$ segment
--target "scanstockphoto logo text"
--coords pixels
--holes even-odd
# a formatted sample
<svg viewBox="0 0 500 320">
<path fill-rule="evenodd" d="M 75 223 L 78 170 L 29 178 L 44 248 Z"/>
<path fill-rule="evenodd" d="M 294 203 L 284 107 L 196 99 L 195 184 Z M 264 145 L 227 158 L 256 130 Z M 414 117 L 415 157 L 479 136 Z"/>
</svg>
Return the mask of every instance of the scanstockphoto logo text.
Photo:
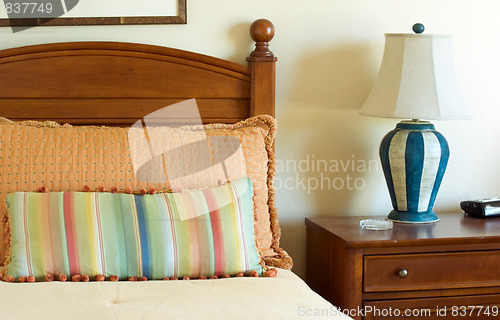
<svg viewBox="0 0 500 320">
<path fill-rule="evenodd" d="M 283 189 L 291 191 L 294 190 L 304 191 L 309 194 L 314 191 L 321 190 L 337 191 L 344 190 L 363 190 L 366 186 L 366 182 L 365 177 L 367 173 L 376 172 L 381 170 L 379 161 L 374 159 L 370 160 L 360 159 L 353 154 L 350 159 L 322 159 L 313 154 L 308 154 L 300 160 L 290 159 L 288 160 L 276 159 L 276 169 L 275 188 L 278 190 Z"/>
</svg>

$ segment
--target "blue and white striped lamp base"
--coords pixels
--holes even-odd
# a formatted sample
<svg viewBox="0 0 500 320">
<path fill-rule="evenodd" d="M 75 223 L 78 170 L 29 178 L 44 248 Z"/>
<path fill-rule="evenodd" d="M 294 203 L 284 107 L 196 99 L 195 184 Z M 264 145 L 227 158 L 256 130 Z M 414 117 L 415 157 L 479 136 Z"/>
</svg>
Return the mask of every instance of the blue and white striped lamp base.
<svg viewBox="0 0 500 320">
<path fill-rule="evenodd" d="M 449 148 L 444 136 L 437 132 L 431 123 L 419 121 L 402 121 L 390 132 L 383 138 L 380 147 L 380 157 L 384 173 L 394 210 L 389 214 L 388 219 L 398 222 L 409 223 L 431 223 L 439 220 L 432 209 L 448 162 L 449 154 Z"/>
</svg>

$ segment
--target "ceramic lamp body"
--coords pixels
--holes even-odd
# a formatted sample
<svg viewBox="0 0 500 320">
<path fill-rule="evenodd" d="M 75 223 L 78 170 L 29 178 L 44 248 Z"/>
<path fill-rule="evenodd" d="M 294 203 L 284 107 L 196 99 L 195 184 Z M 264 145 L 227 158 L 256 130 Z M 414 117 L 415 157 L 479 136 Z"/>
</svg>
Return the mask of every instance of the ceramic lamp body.
<svg viewBox="0 0 500 320">
<path fill-rule="evenodd" d="M 428 122 L 411 121 L 403 121 L 398 124 L 395 129 L 388 133 L 383 139 L 380 146 L 380 156 L 384 173 L 392 202 L 394 210 L 389 214 L 388 219 L 399 222 L 412 223 L 424 223 L 437 222 L 438 218 L 432 210 L 449 158 L 449 148 L 444 136 L 437 132 L 432 124 Z"/>
</svg>

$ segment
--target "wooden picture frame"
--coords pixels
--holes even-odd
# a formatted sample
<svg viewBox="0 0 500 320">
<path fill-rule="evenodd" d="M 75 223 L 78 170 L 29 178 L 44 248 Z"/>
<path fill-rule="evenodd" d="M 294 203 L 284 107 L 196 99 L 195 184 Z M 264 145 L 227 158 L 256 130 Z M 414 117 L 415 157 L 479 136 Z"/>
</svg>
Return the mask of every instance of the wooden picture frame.
<svg viewBox="0 0 500 320">
<path fill-rule="evenodd" d="M 46 26 L 71 26 L 106 25 L 140 25 L 163 24 L 187 24 L 187 0 L 169 0 L 177 2 L 177 15 L 153 16 L 123 16 L 91 17 L 74 17 L 40 18 L 14 18 L 0 19 L 0 27 L 23 27 Z"/>
</svg>

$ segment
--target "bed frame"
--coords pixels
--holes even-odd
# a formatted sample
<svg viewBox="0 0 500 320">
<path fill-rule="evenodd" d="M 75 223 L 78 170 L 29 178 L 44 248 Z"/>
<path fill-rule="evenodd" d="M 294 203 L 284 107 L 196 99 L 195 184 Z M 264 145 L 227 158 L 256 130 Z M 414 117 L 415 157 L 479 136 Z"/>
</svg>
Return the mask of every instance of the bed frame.
<svg viewBox="0 0 500 320">
<path fill-rule="evenodd" d="M 75 42 L 44 44 L 4 50 L 0 51 L 0 116 L 15 120 L 49 120 L 77 125 L 95 125 L 128 126 L 156 110 L 183 100 L 196 98 L 203 123 L 233 123 L 251 116 L 261 114 L 274 115 L 275 104 L 275 64 L 277 59 L 269 49 L 268 42 L 274 37 L 274 27 L 270 21 L 261 19 L 251 24 L 250 35 L 256 43 L 256 48 L 247 59 L 247 66 L 192 52 L 150 45 L 112 42 Z M 196 115 L 184 115 L 179 119 L 164 119 L 164 122 L 191 123 L 200 120 Z"/>
</svg>

